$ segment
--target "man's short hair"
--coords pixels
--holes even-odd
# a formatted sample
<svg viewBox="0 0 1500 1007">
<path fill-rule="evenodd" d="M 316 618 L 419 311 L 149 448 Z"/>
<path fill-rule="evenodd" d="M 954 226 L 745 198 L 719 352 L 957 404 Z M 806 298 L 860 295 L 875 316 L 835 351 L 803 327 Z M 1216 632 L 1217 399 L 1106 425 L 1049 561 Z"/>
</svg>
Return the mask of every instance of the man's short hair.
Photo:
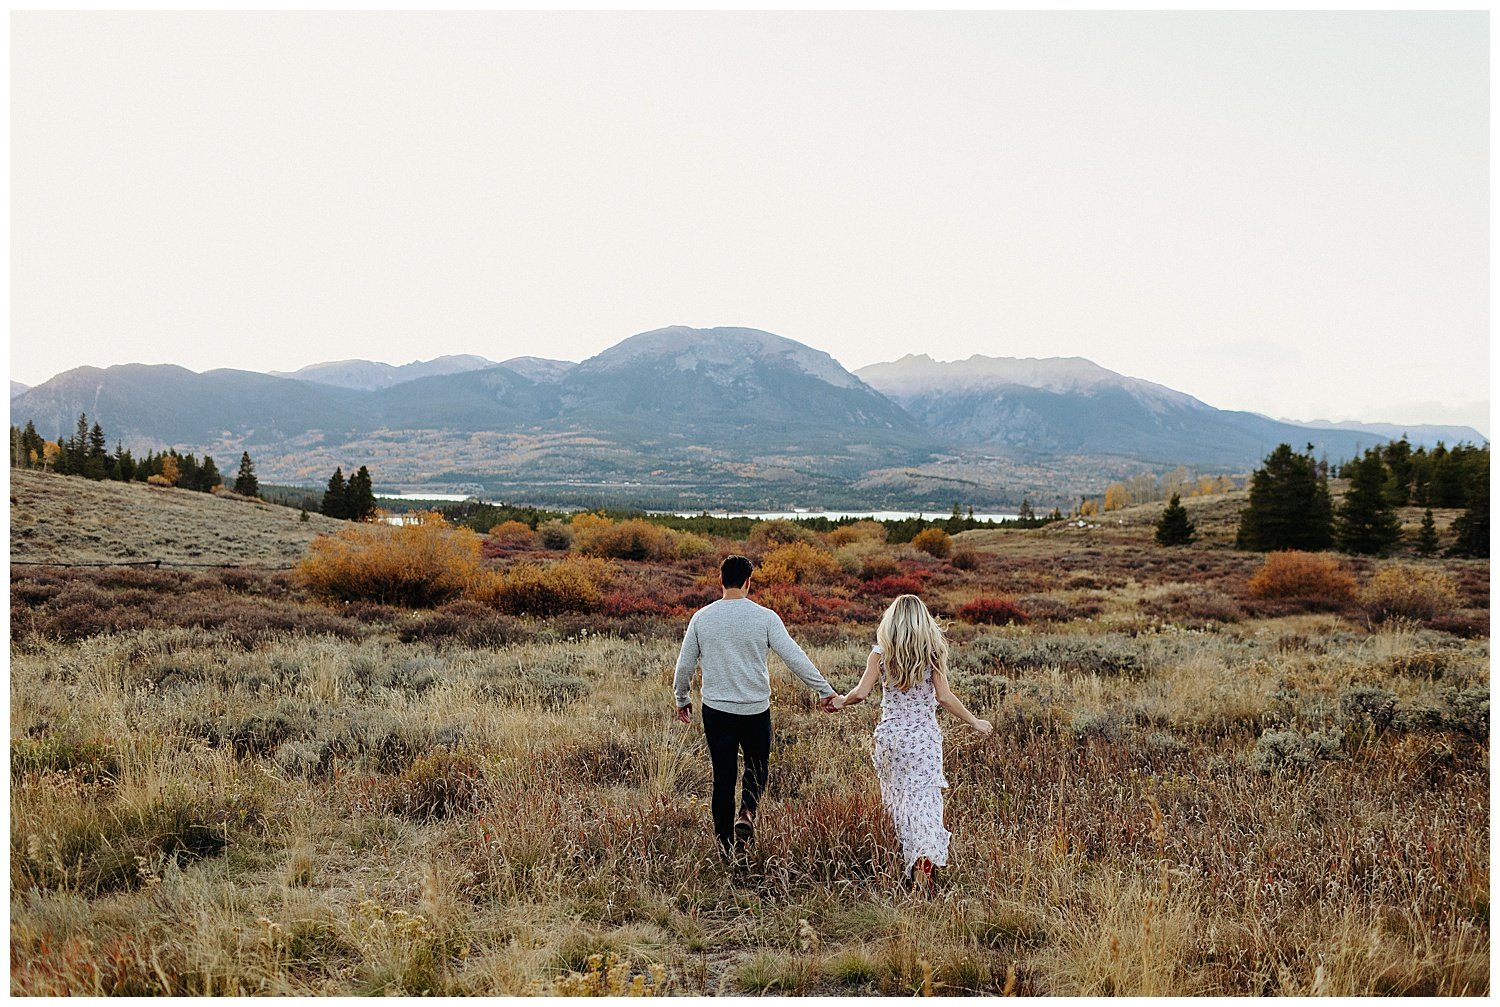
<svg viewBox="0 0 1500 1007">
<path fill-rule="evenodd" d="M 750 560 L 745 557 L 737 555 L 733 555 L 726 558 L 721 565 L 721 584 L 727 588 L 740 588 L 744 586 L 753 572 L 753 566 Z"/>
</svg>

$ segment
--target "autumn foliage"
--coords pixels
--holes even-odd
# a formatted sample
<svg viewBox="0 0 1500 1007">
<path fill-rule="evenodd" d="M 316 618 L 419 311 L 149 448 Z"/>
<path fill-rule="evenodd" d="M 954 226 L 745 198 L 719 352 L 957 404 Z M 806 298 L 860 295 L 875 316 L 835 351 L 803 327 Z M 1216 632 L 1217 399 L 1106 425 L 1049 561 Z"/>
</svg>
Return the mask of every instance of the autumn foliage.
<svg viewBox="0 0 1500 1007">
<path fill-rule="evenodd" d="M 427 515 L 420 522 L 397 527 L 381 524 L 356 524 L 340 530 L 337 534 L 316 538 L 296 571 L 307 587 L 317 594 L 343 601 L 361 600 L 408 607 L 431 607 L 457 597 L 471 589 L 480 578 L 480 537 L 470 530 L 452 527 L 436 513 Z"/>
<path fill-rule="evenodd" d="M 1374 575 L 1361 594 L 1361 599 L 1367 611 L 1377 620 L 1398 617 L 1419 620 L 1429 620 L 1450 613 L 1458 607 L 1458 593 L 1454 580 L 1441 570 L 1408 564 L 1385 567 Z"/>
<path fill-rule="evenodd" d="M 1287 550 L 1270 554 L 1261 568 L 1248 581 L 1248 591 L 1256 598 L 1280 600 L 1290 599 L 1309 600 L 1340 606 L 1353 601 L 1358 590 L 1354 575 L 1337 559 L 1325 554 Z"/>
<path fill-rule="evenodd" d="M 946 558 L 952 550 L 951 538 L 945 530 L 935 527 L 929 527 L 918 533 L 912 540 L 912 546 L 919 551 L 924 552 L 936 558 Z"/>
<path fill-rule="evenodd" d="M 832 554 L 804 541 L 794 541 L 776 547 L 766 554 L 756 571 L 756 579 L 763 584 L 778 584 L 782 585 L 820 583 L 839 576 L 841 569 Z"/>
<path fill-rule="evenodd" d="M 571 557 L 551 564 L 520 563 L 501 574 L 492 574 L 474 589 L 476 598 L 506 613 L 517 615 L 547 616 L 592 610 L 599 605 L 603 587 L 611 578 L 610 566 L 601 559 Z"/>
</svg>

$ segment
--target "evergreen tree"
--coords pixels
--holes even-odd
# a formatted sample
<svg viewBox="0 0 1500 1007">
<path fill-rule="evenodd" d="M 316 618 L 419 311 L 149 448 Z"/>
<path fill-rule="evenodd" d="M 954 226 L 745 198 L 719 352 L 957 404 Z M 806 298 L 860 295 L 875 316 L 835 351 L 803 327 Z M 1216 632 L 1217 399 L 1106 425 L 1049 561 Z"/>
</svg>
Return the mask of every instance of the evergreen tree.
<svg viewBox="0 0 1500 1007">
<path fill-rule="evenodd" d="M 321 513 L 328 517 L 343 519 L 349 517 L 348 502 L 348 491 L 340 466 L 330 479 L 322 501 Z"/>
<path fill-rule="evenodd" d="M 43 463 L 45 451 L 45 443 L 36 430 L 33 422 L 29 419 L 21 435 L 22 444 L 25 454 L 24 464 L 28 466 L 39 466 Z"/>
<path fill-rule="evenodd" d="M 107 442 L 101 426 L 96 420 L 88 434 L 83 466 L 82 474 L 91 479 L 102 480 L 108 476 L 108 461 Z"/>
<path fill-rule="evenodd" d="M 1462 444 L 1448 450 L 1440 441 L 1433 453 L 1432 473 L 1430 481 L 1429 498 L 1431 506 L 1443 508 L 1463 507 L 1465 503 L 1465 489 Z"/>
<path fill-rule="evenodd" d="M 55 467 L 57 473 L 67 475 L 75 475 L 83 473 L 87 457 L 89 430 L 86 414 L 81 413 L 74 433 L 71 437 L 59 437 L 60 450 Z"/>
<path fill-rule="evenodd" d="M 235 493 L 249 497 L 259 497 L 259 488 L 252 461 L 247 450 L 242 455 L 238 472 L 233 488 Z"/>
<path fill-rule="evenodd" d="M 1018 513 L 1018 518 L 1023 521 L 1027 521 L 1032 520 L 1035 516 L 1033 508 L 1028 498 L 1023 498 L 1023 502 Z"/>
<path fill-rule="evenodd" d="M 195 491 L 199 489 L 199 462 L 194 454 L 180 455 L 173 449 L 169 456 L 177 462 L 178 477 L 174 484 L 179 487 Z"/>
<path fill-rule="evenodd" d="M 124 448 L 118 441 L 113 461 L 112 478 L 127 482 L 135 478 L 136 464 L 129 450 Z"/>
<path fill-rule="evenodd" d="M 1384 555 L 1400 538 L 1400 526 L 1398 518 L 1386 492 L 1387 474 L 1380 450 L 1371 448 L 1359 459 L 1343 466 L 1351 484 L 1338 511 L 1336 538 L 1341 551 L 1360 555 Z"/>
<path fill-rule="evenodd" d="M 1332 507 L 1326 483 L 1319 476 L 1310 444 L 1306 455 L 1294 452 L 1290 445 L 1283 443 L 1264 459 L 1263 466 L 1251 475 L 1248 506 L 1241 512 L 1235 548 L 1253 551 L 1291 550 L 1316 551 L 1328 548 L 1332 542 Z"/>
<path fill-rule="evenodd" d="M 1179 494 L 1174 493 L 1167 507 L 1156 524 L 1155 537 L 1157 543 L 1166 546 L 1186 545 L 1195 540 L 1195 528 L 1189 519 L 1186 510 L 1181 503 Z"/>
<path fill-rule="evenodd" d="M 362 522 L 374 516 L 378 505 L 372 489 L 372 479 L 366 466 L 362 465 L 350 479 L 347 486 L 348 518 Z"/>
<path fill-rule="evenodd" d="M 1381 451 L 1386 471 L 1386 476 L 1383 491 L 1390 505 L 1397 508 L 1406 506 L 1410 502 L 1414 477 L 1411 446 L 1404 433 L 1401 439 L 1387 443 Z"/>
<path fill-rule="evenodd" d="M 211 456 L 205 455 L 203 461 L 198 470 L 195 488 L 202 492 L 210 492 L 216 487 L 222 485 L 223 480 Z"/>
<path fill-rule="evenodd" d="M 1430 507 L 1425 510 L 1418 537 L 1416 547 L 1417 554 L 1424 557 L 1435 555 L 1438 550 L 1438 539 L 1432 511 Z"/>
<path fill-rule="evenodd" d="M 1453 529 L 1457 539 L 1448 551 L 1449 555 L 1482 558 L 1489 557 L 1489 501 L 1488 448 L 1475 458 L 1468 492 L 1467 509 L 1454 521 Z"/>
</svg>

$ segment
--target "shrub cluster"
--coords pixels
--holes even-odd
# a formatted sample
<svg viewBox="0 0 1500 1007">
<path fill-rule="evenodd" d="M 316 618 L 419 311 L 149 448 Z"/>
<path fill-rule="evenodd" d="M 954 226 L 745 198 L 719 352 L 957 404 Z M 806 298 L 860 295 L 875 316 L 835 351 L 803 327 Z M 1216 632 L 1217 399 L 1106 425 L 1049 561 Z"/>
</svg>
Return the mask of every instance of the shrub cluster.
<svg viewBox="0 0 1500 1007">
<path fill-rule="evenodd" d="M 489 537 L 505 545 L 518 546 L 528 546 L 534 544 L 537 539 L 537 535 L 529 525 L 521 521 L 511 519 L 498 524 L 489 529 Z"/>
<path fill-rule="evenodd" d="M 952 550 L 952 540 L 947 531 L 937 527 L 929 527 L 920 532 L 913 538 L 911 543 L 914 548 L 936 558 L 945 558 L 949 556 Z"/>
<path fill-rule="evenodd" d="M 1026 613 L 1011 599 L 982 597 L 973 600 L 960 607 L 956 613 L 958 618 L 964 621 L 977 624 L 998 625 L 1014 623 L 1023 624 L 1029 621 Z"/>
<path fill-rule="evenodd" d="M 1345 565 L 1335 558 L 1325 554 L 1289 550 L 1270 554 L 1261 568 L 1248 581 L 1248 590 L 1253 597 L 1274 600 L 1296 600 L 1315 604 L 1321 607 L 1341 608 L 1354 601 L 1357 591 L 1355 578 Z"/>
<path fill-rule="evenodd" d="M 365 600 L 408 607 L 429 607 L 455 598 L 470 590 L 480 577 L 480 539 L 472 530 L 450 527 L 441 517 L 432 516 L 420 523 L 398 526 L 357 524 L 314 540 L 297 570 L 304 583 L 317 594 L 341 600 Z"/>
<path fill-rule="evenodd" d="M 1426 621 L 1451 614 L 1458 606 L 1458 593 L 1454 581 L 1442 570 L 1410 564 L 1397 564 L 1382 569 L 1374 575 L 1361 593 L 1361 601 L 1373 619 L 1405 618 Z"/>
<path fill-rule="evenodd" d="M 676 559 L 678 555 L 677 544 L 670 530 L 641 519 L 630 519 L 616 523 L 607 518 L 602 518 L 591 515 L 580 515 L 574 519 L 574 548 L 583 554 L 635 561 Z M 581 520 L 584 527 L 578 527 Z"/>
<path fill-rule="evenodd" d="M 897 574 L 866 581 L 863 587 L 864 591 L 872 595 L 883 597 L 894 597 L 904 594 L 919 594 L 924 586 L 922 580 L 914 576 Z"/>
<path fill-rule="evenodd" d="M 767 553 L 756 570 L 756 577 L 762 585 L 773 584 L 787 585 L 796 584 L 823 583 L 837 577 L 840 572 L 839 564 L 830 553 L 808 542 L 796 541 L 777 546 Z"/>
<path fill-rule="evenodd" d="M 594 609 L 600 602 L 602 586 L 610 580 L 611 572 L 607 563 L 597 558 L 569 557 L 553 564 L 519 563 L 501 574 L 491 575 L 475 591 L 475 598 L 511 615 L 549 616 L 569 612 L 582 612 Z"/>
</svg>

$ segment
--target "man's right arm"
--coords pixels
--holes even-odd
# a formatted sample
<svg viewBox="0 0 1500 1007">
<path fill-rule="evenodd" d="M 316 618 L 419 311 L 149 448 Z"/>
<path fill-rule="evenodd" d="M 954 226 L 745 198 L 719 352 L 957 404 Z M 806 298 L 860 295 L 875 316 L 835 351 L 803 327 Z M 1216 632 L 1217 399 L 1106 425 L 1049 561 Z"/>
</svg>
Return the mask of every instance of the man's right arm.
<svg viewBox="0 0 1500 1007">
<path fill-rule="evenodd" d="M 675 667 L 674 684 L 674 693 L 676 704 L 679 709 L 689 706 L 691 702 L 690 689 L 693 674 L 698 662 L 701 652 L 696 629 L 696 616 L 689 622 Z"/>
<path fill-rule="evenodd" d="M 768 643 L 771 650 L 776 653 L 796 676 L 823 700 L 835 695 L 835 691 L 801 648 L 791 637 L 778 615 L 771 611 L 767 629 Z"/>
</svg>

